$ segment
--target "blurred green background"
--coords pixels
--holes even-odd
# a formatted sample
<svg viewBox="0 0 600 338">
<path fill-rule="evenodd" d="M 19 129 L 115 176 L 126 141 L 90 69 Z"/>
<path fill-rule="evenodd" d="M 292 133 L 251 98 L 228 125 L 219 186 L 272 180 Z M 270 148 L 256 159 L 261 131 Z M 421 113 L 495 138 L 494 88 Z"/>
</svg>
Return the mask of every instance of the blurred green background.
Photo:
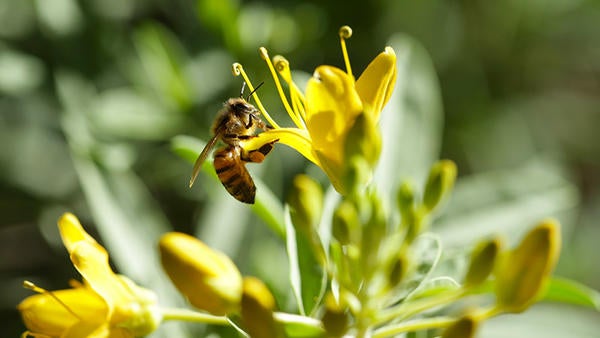
<svg viewBox="0 0 600 338">
<path fill-rule="evenodd" d="M 600 2 L 594 0 L 408 1 L 395 0 L 328 2 L 315 1 L 151 0 L 0 0 L 0 215 L 0 325 L 3 337 L 16 337 L 24 330 L 14 306 L 31 293 L 20 285 L 27 278 L 48 289 L 66 288 L 68 279 L 77 277 L 57 236 L 56 221 L 64 210 L 76 213 L 87 228 L 109 248 L 116 268 L 175 302 L 180 302 L 160 272 L 153 243 L 161 233 L 173 229 L 191 232 L 233 256 L 243 272 L 262 276 L 276 292 L 286 290 L 285 259 L 271 253 L 284 252 L 283 245 L 248 209 L 228 196 L 219 183 L 202 176 L 193 190 L 186 188 L 192 166 L 171 151 L 171 138 L 184 134 L 207 140 L 212 119 L 224 100 L 239 93 L 242 79 L 231 76 L 231 62 L 241 62 L 255 83 L 266 82 L 259 92 L 267 108 L 278 121 L 287 121 L 266 68 L 256 50 L 265 45 L 273 55 L 285 54 L 301 83 L 319 63 L 343 66 L 337 34 L 339 26 L 349 24 L 355 33 L 348 43 L 355 76 L 398 34 L 416 39 L 430 55 L 439 82 L 444 122 L 440 156 L 456 161 L 465 186 L 457 188 L 457 201 L 448 204 L 448 216 L 440 228 L 450 243 L 466 233 L 455 229 L 478 223 L 479 218 L 464 217 L 482 212 L 508 228 L 528 218 L 511 219 L 514 215 L 558 216 L 563 222 L 566 238 L 558 272 L 600 290 L 600 269 L 596 261 L 600 225 Z M 292 176 L 302 171 L 323 175 L 292 150 L 279 146 L 263 165 L 250 167 L 281 199 L 285 196 Z M 490 211 L 480 196 L 486 196 L 499 207 Z M 404 86 L 413 85 L 409 76 Z"/>
</svg>

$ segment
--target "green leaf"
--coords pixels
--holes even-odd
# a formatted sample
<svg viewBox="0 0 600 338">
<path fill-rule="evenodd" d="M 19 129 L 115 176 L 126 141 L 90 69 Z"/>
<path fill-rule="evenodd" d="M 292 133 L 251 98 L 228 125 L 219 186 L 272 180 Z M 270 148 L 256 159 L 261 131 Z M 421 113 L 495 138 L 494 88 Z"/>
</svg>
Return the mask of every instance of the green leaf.
<svg viewBox="0 0 600 338">
<path fill-rule="evenodd" d="M 566 278 L 554 277 L 551 280 L 546 292 L 542 298 L 543 300 L 566 303 L 590 308 L 600 312 L 600 292 L 590 288 L 575 281 Z"/>
<path fill-rule="evenodd" d="M 120 88 L 107 90 L 99 94 L 95 102 L 94 114 L 91 116 L 95 126 L 106 135 L 122 137 L 122 138 L 146 140 L 161 140 L 171 136 L 183 126 L 183 115 L 167 111 L 161 106 L 156 104 L 156 98 L 142 95 L 139 93 L 129 89 Z"/>
<path fill-rule="evenodd" d="M 285 214 L 286 236 L 286 245 L 288 254 L 290 279 L 294 295 L 298 304 L 299 310 L 302 315 L 311 315 L 321 300 L 325 292 L 327 277 L 314 251 L 309 238 L 302 232 L 296 232 L 291 220 L 287 206 L 286 207 Z"/>
<path fill-rule="evenodd" d="M 534 159 L 519 169 L 489 172 L 462 178 L 458 180 L 452 195 L 441 218 L 435 222 L 432 230 L 439 234 L 447 248 L 468 247 L 481 238 L 501 233 L 513 240 L 519 238 L 540 219 L 548 217 L 563 218 L 573 211 L 578 203 L 578 193 L 576 187 L 562 176 L 561 168 L 549 161 L 538 159 Z M 570 222 L 563 221 L 563 232 Z"/>
<path fill-rule="evenodd" d="M 257 177 L 252 177 L 257 187 L 257 193 L 255 203 L 251 208 L 254 213 L 261 218 L 272 231 L 283 238 L 285 235 L 285 228 L 283 222 L 284 216 L 283 208 L 281 203 L 272 191 Z M 174 152 L 190 163 L 194 163 L 196 159 L 206 143 L 194 137 L 180 135 L 173 138 L 171 142 L 171 147 Z M 209 175 L 216 181 L 219 181 L 212 165 L 212 158 L 208 157 L 202 167 L 202 172 Z M 192 169 L 190 166 L 190 175 Z M 187 182 L 187 179 L 183 181 Z"/>
<path fill-rule="evenodd" d="M 382 113 L 380 123 L 383 141 L 382 151 L 379 164 L 374 176 L 374 180 L 379 190 L 391 198 L 400 182 L 408 178 L 419 181 L 424 181 L 433 162 L 438 159 L 441 143 L 443 120 L 443 113 L 441 100 L 440 87 L 432 61 L 423 46 L 414 39 L 404 34 L 397 34 L 391 38 L 389 43 L 397 54 L 397 67 L 398 71 L 396 87 L 388 104 Z"/>
<path fill-rule="evenodd" d="M 133 36 L 133 40 L 141 65 L 141 70 L 133 67 L 129 71 L 139 70 L 139 73 L 132 73 L 135 82 L 142 88 L 150 88 L 150 94 L 158 95 L 164 105 L 175 111 L 186 111 L 193 102 L 190 85 L 183 71 L 183 65 L 187 58 L 181 45 L 177 38 L 162 25 L 155 23 L 148 23 L 139 27 Z"/>
<path fill-rule="evenodd" d="M 509 314 L 496 317 L 483 322 L 479 331 L 477 337 L 482 338 L 503 338 L 507 337 L 516 338 L 534 338 L 538 337 L 551 338 L 577 337 L 578 338 L 596 338 L 600 329 L 600 318 L 599 313 L 588 309 L 562 304 L 543 303 L 534 306 L 526 311 L 517 315 Z"/>
</svg>

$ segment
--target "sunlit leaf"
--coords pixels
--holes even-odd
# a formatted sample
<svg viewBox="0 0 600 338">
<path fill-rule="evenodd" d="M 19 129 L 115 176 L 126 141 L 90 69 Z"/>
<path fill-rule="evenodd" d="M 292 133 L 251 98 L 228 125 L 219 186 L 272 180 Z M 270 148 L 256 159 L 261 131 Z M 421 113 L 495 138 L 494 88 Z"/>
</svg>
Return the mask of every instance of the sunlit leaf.
<svg viewBox="0 0 600 338">
<path fill-rule="evenodd" d="M 324 293 L 327 279 L 325 273 L 321 267 L 309 240 L 303 232 L 296 232 L 289 215 L 289 210 L 286 210 L 285 220 L 286 228 L 286 244 L 289 261 L 290 277 L 292 289 L 297 301 L 300 313 L 306 315 L 311 315 L 322 298 Z"/>
<path fill-rule="evenodd" d="M 314 338 L 323 337 L 324 331 L 319 321 L 311 318 L 276 312 L 274 315 L 277 321 L 283 325 L 287 338 Z"/>
<path fill-rule="evenodd" d="M 443 115 L 440 90 L 438 80 L 431 60 L 424 48 L 415 40 L 408 36 L 400 34 L 390 38 L 390 44 L 396 52 L 398 73 L 396 87 L 388 104 L 382 113 L 380 123 L 383 139 L 383 146 L 379 164 L 374 176 L 375 182 L 380 190 L 390 196 L 402 180 L 409 179 L 420 181 L 425 179 L 431 165 L 438 159 L 442 132 Z"/>
<path fill-rule="evenodd" d="M 551 279 L 551 281 L 546 292 L 542 299 L 550 301 L 565 303 L 582 306 L 594 309 L 600 312 L 600 292 L 590 288 L 575 281 L 558 277 Z"/>
</svg>

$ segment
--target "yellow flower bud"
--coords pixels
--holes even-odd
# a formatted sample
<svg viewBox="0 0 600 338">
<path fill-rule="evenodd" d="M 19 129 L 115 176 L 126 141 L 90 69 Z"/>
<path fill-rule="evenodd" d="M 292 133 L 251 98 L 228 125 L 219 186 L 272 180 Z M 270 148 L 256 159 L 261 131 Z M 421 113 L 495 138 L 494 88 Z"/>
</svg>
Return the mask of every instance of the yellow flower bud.
<svg viewBox="0 0 600 338">
<path fill-rule="evenodd" d="M 215 315 L 224 315 L 238 311 L 242 294 L 242 278 L 240 272 L 231 260 L 224 254 L 212 249 L 196 238 L 182 233 L 173 232 L 163 235 L 159 244 L 162 266 L 178 290 L 185 295 L 192 305 Z"/>
<path fill-rule="evenodd" d="M 320 220 L 323 204 L 323 194 L 321 186 L 315 181 L 307 175 L 297 175 L 294 179 L 292 189 L 288 199 L 290 207 L 290 215 L 293 223 L 297 230 L 304 232 L 309 237 L 312 230 L 313 231 Z"/>
<path fill-rule="evenodd" d="M 423 201 L 424 206 L 429 212 L 437 206 L 444 196 L 446 196 L 452 188 L 455 182 L 457 169 L 455 163 L 449 160 L 442 160 L 433 165 L 426 183 Z"/>
<path fill-rule="evenodd" d="M 468 315 L 461 318 L 455 322 L 444 331 L 441 338 L 471 338 L 475 336 L 476 329 L 478 324 L 476 320 L 473 316 Z"/>
<path fill-rule="evenodd" d="M 495 271 L 497 304 L 500 309 L 511 312 L 522 312 L 530 306 L 544 289 L 554 268 L 559 256 L 561 243 L 560 226 L 555 220 L 544 220 L 528 233 L 517 247 L 504 254 Z"/>
<path fill-rule="evenodd" d="M 472 252 L 470 263 L 465 279 L 465 287 L 477 286 L 485 281 L 492 271 L 494 267 L 496 259 L 501 248 L 501 242 L 499 238 L 495 238 L 490 240 L 479 243 Z"/>
<path fill-rule="evenodd" d="M 272 338 L 283 337 L 282 329 L 275 321 L 273 315 L 276 306 L 274 298 L 264 283 L 256 277 L 244 277 L 243 282 L 243 294 L 241 304 L 241 316 L 245 331 L 253 338 Z"/>
<path fill-rule="evenodd" d="M 409 260 L 404 251 L 400 251 L 402 252 L 391 262 L 391 264 L 388 276 L 388 285 L 392 288 L 398 285 L 403 281 L 408 269 L 409 264 Z"/>
</svg>

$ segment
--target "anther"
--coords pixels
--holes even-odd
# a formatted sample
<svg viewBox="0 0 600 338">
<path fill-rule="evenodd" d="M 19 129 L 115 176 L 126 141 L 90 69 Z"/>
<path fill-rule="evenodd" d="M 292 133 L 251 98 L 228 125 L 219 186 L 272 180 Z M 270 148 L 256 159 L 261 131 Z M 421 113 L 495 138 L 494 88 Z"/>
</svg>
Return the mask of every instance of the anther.
<svg viewBox="0 0 600 338">
<path fill-rule="evenodd" d="M 264 47 L 260 47 L 259 50 L 259 52 L 261 56 L 264 60 L 268 60 L 269 58 L 268 52 L 266 48 Z"/>
<path fill-rule="evenodd" d="M 238 63 L 233 63 L 232 66 L 232 72 L 234 76 L 238 76 L 241 75 L 242 71 L 242 65 Z"/>
<path fill-rule="evenodd" d="M 347 39 L 351 37 L 352 35 L 352 31 L 351 27 L 345 25 L 341 27 L 340 26 L 339 33 L 340 38 L 345 39 Z"/>
<path fill-rule="evenodd" d="M 39 287 L 32 282 L 27 280 L 26 280 L 24 281 L 23 282 L 23 287 L 31 290 L 38 293 L 43 293 L 48 292 L 44 289 Z"/>
</svg>

